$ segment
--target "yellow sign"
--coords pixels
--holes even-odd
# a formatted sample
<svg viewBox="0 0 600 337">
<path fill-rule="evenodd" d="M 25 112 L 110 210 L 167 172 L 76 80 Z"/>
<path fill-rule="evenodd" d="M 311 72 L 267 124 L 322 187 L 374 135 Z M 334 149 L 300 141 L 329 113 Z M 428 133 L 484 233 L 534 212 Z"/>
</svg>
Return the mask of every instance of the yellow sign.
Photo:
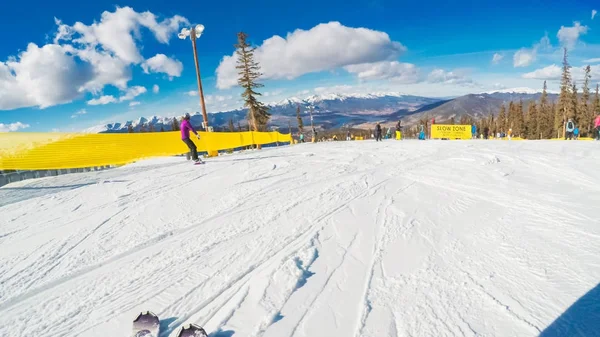
<svg viewBox="0 0 600 337">
<path fill-rule="evenodd" d="M 453 125 L 433 124 L 431 127 L 431 139 L 439 139 L 443 138 L 448 139 L 472 139 L 472 125 Z"/>
</svg>

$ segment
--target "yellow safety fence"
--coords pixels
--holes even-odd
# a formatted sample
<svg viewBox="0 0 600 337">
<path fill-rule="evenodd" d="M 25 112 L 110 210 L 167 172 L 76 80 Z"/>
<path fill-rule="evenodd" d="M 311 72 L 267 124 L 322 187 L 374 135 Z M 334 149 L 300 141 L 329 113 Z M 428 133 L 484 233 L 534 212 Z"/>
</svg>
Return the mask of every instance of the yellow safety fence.
<svg viewBox="0 0 600 337">
<path fill-rule="evenodd" d="M 71 133 L 44 133 L 16 132 L 0 133 L 0 170 L 38 170 L 93 167 L 98 166 L 127 164 L 142 159 L 154 157 L 179 155 L 189 152 L 188 146 L 182 142 L 179 130 L 170 132 L 134 133 L 91 134 Z M 214 153 L 219 150 L 233 149 L 253 145 L 263 145 L 277 143 L 289 143 L 292 139 L 291 135 L 277 132 L 199 132 L 201 139 L 196 139 L 192 133 L 191 137 L 200 152 Z"/>
</svg>

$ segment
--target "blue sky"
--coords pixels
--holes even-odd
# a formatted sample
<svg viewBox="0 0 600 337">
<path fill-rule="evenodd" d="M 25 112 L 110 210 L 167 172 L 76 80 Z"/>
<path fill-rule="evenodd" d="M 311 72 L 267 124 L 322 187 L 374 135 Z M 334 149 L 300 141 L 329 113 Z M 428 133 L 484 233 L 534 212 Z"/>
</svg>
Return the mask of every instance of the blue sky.
<svg viewBox="0 0 600 337">
<path fill-rule="evenodd" d="M 363 1 L 259 1 L 253 8 L 241 7 L 248 2 L 133 1 L 119 2 L 101 0 L 89 2 L 8 2 L 0 13 L 0 131 L 77 131 L 95 125 L 136 119 L 142 116 L 173 116 L 200 110 L 190 41 L 176 38 L 180 29 L 200 22 L 207 28 L 198 42 L 199 59 L 208 112 L 225 111 L 239 107 L 241 90 L 235 86 L 234 47 L 237 32 L 244 30 L 257 48 L 257 56 L 263 68 L 263 101 L 268 103 L 294 96 L 304 98 L 312 94 L 392 91 L 434 97 L 516 88 L 540 89 L 546 79 L 551 90 L 558 90 L 557 70 L 562 60 L 562 46 L 567 46 L 575 78 L 581 75 L 583 65 L 591 63 L 594 86 L 600 77 L 600 17 L 592 18 L 594 8 L 590 1 L 551 2 L 538 0 L 490 2 L 406 1 L 367 0 Z"/>
</svg>

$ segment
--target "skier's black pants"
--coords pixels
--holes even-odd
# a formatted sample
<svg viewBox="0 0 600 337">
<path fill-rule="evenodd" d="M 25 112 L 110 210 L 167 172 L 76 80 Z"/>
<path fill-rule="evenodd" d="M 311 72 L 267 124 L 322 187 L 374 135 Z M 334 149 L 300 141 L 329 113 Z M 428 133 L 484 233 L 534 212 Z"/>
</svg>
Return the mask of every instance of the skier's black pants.
<svg viewBox="0 0 600 337">
<path fill-rule="evenodd" d="M 376 133 L 376 141 L 381 141 L 382 139 L 382 134 L 380 133 Z"/>
<path fill-rule="evenodd" d="M 189 138 L 182 139 L 182 141 L 187 145 L 190 150 L 192 155 L 192 159 L 196 161 L 198 158 L 197 148 L 194 142 Z"/>
</svg>

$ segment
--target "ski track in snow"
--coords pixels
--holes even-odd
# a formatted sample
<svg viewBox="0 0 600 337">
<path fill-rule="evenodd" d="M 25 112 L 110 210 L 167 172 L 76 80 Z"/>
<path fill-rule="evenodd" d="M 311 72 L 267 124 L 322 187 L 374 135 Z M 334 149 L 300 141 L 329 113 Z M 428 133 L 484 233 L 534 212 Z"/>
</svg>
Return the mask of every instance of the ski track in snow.
<svg viewBox="0 0 600 337">
<path fill-rule="evenodd" d="M 416 141 L 362 141 L 308 144 L 246 152 L 209 159 L 207 165 L 195 166 L 179 157 L 151 159 L 115 169 L 22 181 L 0 189 L 0 336 L 129 336 L 134 315 L 148 309 L 161 317 L 161 337 L 173 337 L 184 323 L 200 323 L 211 336 L 285 337 L 346 336 L 362 337 L 405 336 L 536 336 L 600 280 L 600 228 L 596 210 L 600 199 L 600 151 L 596 142 Z"/>
</svg>

